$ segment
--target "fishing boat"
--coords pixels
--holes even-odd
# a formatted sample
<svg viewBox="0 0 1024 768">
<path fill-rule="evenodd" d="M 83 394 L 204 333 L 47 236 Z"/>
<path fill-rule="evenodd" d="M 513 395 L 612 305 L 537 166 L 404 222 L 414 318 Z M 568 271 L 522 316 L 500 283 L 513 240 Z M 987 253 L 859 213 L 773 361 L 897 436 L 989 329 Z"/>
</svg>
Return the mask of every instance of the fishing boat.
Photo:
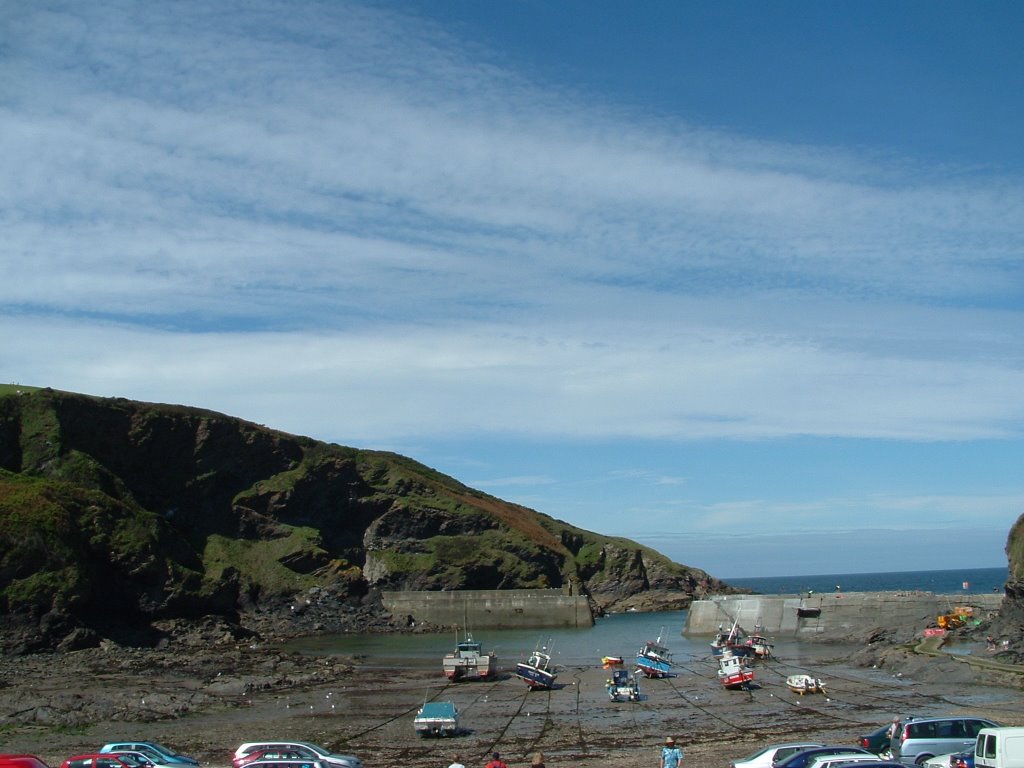
<svg viewBox="0 0 1024 768">
<path fill-rule="evenodd" d="M 760 634 L 751 634 L 746 641 L 746 645 L 751 648 L 754 656 L 759 659 L 765 659 L 770 658 L 772 654 L 773 644 L 767 638 Z"/>
<path fill-rule="evenodd" d="M 713 656 L 722 656 L 726 650 L 731 651 L 735 656 L 744 657 L 754 656 L 754 649 L 748 644 L 743 632 L 735 620 L 732 626 L 727 632 L 721 624 L 718 631 L 710 644 Z"/>
<path fill-rule="evenodd" d="M 670 676 L 670 670 L 672 663 L 671 654 L 662 643 L 660 634 L 656 641 L 647 641 L 643 647 L 638 651 L 636 658 L 636 665 L 639 671 L 649 678 L 662 678 Z"/>
<path fill-rule="evenodd" d="M 749 665 L 748 658 L 735 655 L 731 650 L 725 649 L 719 659 L 718 680 L 727 689 L 747 688 L 754 677 L 754 671 Z"/>
<path fill-rule="evenodd" d="M 546 647 L 538 645 L 525 662 L 518 662 L 516 666 L 515 675 L 524 681 L 532 689 L 552 689 L 557 675 L 552 669 L 551 658 Z"/>
<path fill-rule="evenodd" d="M 459 714 L 453 702 L 427 702 L 418 711 L 414 719 L 414 728 L 417 734 L 422 737 L 432 736 L 436 737 L 453 736 L 457 734 L 459 730 L 458 718 Z"/>
<path fill-rule="evenodd" d="M 612 673 L 612 678 L 607 681 L 606 686 L 609 696 L 612 701 L 638 701 L 640 697 L 638 682 L 634 676 L 630 675 L 628 671 L 624 669 L 614 669 Z"/>
<path fill-rule="evenodd" d="M 602 668 L 608 669 L 625 664 L 622 656 L 605 656 L 601 658 Z"/>
<path fill-rule="evenodd" d="M 825 685 L 821 679 L 813 677 L 807 674 L 798 674 L 787 677 L 786 683 L 790 690 L 801 695 L 808 693 L 825 693 Z"/>
<path fill-rule="evenodd" d="M 446 654 L 443 659 L 443 670 L 446 677 L 452 681 L 488 679 L 493 678 L 497 673 L 498 662 L 494 652 L 483 653 L 482 644 L 474 640 L 471 634 L 467 633 L 462 641 L 456 640 L 456 645 L 454 651 Z"/>
</svg>

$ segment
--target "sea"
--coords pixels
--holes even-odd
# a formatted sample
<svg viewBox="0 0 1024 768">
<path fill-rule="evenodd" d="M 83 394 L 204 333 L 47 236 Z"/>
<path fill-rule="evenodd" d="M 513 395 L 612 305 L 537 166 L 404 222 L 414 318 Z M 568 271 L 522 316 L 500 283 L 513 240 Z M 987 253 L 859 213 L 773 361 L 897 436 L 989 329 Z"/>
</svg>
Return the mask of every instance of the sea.
<svg viewBox="0 0 1024 768">
<path fill-rule="evenodd" d="M 557 664 L 567 666 L 593 665 L 603 656 L 621 656 L 631 660 L 646 641 L 660 639 L 670 650 L 677 661 L 693 658 L 707 658 L 708 638 L 682 635 L 688 612 L 684 611 L 616 613 L 597 619 L 593 627 L 570 629 L 481 629 L 472 633 L 486 651 L 495 651 L 502 663 L 526 658 L 535 647 L 544 646 Z M 747 588 L 759 594 L 799 593 L 808 591 L 831 592 L 838 587 L 843 591 L 929 591 L 939 594 L 960 594 L 1001 591 L 1008 577 L 1008 568 L 929 571 L 722 579 L 733 586 Z M 289 649 L 321 656 L 337 655 L 355 658 L 362 669 L 438 666 L 440 657 L 452 650 L 459 637 L 452 633 L 425 633 L 378 635 L 319 635 L 288 643 Z M 793 640 L 784 651 L 789 657 L 796 658 L 807 652 L 806 645 Z"/>
<path fill-rule="evenodd" d="M 768 595 L 805 593 L 810 590 L 819 593 L 838 590 L 852 592 L 887 591 L 927 591 L 939 594 L 975 594 L 1002 590 L 1008 578 L 1008 567 L 996 568 L 986 568 L 844 574 L 833 574 L 746 578 L 722 578 L 728 585 L 749 589 L 758 594 Z"/>
</svg>

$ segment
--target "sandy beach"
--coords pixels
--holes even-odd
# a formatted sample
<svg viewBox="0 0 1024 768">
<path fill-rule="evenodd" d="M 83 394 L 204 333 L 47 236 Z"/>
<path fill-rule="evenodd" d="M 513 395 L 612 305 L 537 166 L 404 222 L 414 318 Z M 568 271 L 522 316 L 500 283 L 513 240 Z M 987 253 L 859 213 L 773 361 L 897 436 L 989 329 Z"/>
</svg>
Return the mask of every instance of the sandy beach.
<svg viewBox="0 0 1024 768">
<path fill-rule="evenodd" d="M 722 767 L 766 744 L 795 739 L 848 743 L 898 714 L 923 716 L 953 713 L 981 715 L 1007 725 L 1024 725 L 1024 709 L 1020 705 L 1020 676 L 976 669 L 948 654 L 920 655 L 902 649 L 823 645 L 802 649 L 798 664 L 783 656 L 759 664 L 751 691 L 725 691 L 714 678 L 717 666 L 710 656 L 683 661 L 669 680 L 641 680 L 642 701 L 631 703 L 610 702 L 604 686 L 609 673 L 597 663 L 561 669 L 555 691 L 529 691 L 505 663 L 497 680 L 449 684 L 438 667 L 379 668 L 366 658 L 316 657 L 222 639 L 201 648 L 132 649 L 112 646 L 53 656 L 8 657 L 0 661 L 0 751 L 35 753 L 54 766 L 73 754 L 93 751 L 109 740 L 154 739 L 201 760 L 204 767 L 225 768 L 236 745 L 249 740 L 297 739 L 320 743 L 336 751 L 358 755 L 369 768 L 446 767 L 457 752 L 467 766 L 482 766 L 492 751 L 499 751 L 510 766 L 529 764 L 532 753 L 543 751 L 548 766 L 656 766 L 661 743 L 671 735 L 684 747 L 688 767 Z M 455 702 L 464 732 L 456 738 L 424 739 L 415 735 L 411 719 L 426 699 Z M 785 677 L 806 670 L 826 680 L 827 693 L 799 696 L 786 689 Z"/>
</svg>

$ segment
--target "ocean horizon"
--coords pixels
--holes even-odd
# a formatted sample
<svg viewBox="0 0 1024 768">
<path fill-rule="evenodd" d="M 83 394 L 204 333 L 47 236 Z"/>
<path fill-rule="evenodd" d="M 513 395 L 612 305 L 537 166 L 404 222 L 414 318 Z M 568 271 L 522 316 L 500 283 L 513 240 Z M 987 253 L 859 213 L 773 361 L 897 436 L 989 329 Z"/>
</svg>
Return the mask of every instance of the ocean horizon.
<svg viewBox="0 0 1024 768">
<path fill-rule="evenodd" d="M 837 589 L 848 592 L 889 591 L 925 591 L 940 594 L 973 594 L 1002 591 L 1008 578 L 1008 567 L 995 568 L 965 568 L 923 571 L 909 571 L 786 576 L 722 578 L 730 586 L 749 589 L 758 594 L 790 594 L 805 593 L 809 590 L 816 592 L 833 592 Z"/>
</svg>

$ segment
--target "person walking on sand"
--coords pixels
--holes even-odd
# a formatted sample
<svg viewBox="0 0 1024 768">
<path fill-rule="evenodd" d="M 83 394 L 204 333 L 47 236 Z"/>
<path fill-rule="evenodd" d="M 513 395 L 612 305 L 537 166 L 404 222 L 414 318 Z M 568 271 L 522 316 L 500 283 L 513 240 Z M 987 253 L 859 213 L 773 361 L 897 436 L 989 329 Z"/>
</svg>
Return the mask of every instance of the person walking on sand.
<svg viewBox="0 0 1024 768">
<path fill-rule="evenodd" d="M 662 750 L 660 762 L 660 768 L 682 768 L 683 750 L 677 746 L 673 737 L 668 737 Z"/>
<path fill-rule="evenodd" d="M 458 754 L 454 754 L 452 763 L 447 768 L 465 768 L 464 764 L 461 761 L 461 756 Z"/>
<path fill-rule="evenodd" d="M 486 764 L 485 768 L 507 768 L 506 763 L 502 761 L 498 752 L 494 752 L 491 756 L 491 760 Z"/>
</svg>

